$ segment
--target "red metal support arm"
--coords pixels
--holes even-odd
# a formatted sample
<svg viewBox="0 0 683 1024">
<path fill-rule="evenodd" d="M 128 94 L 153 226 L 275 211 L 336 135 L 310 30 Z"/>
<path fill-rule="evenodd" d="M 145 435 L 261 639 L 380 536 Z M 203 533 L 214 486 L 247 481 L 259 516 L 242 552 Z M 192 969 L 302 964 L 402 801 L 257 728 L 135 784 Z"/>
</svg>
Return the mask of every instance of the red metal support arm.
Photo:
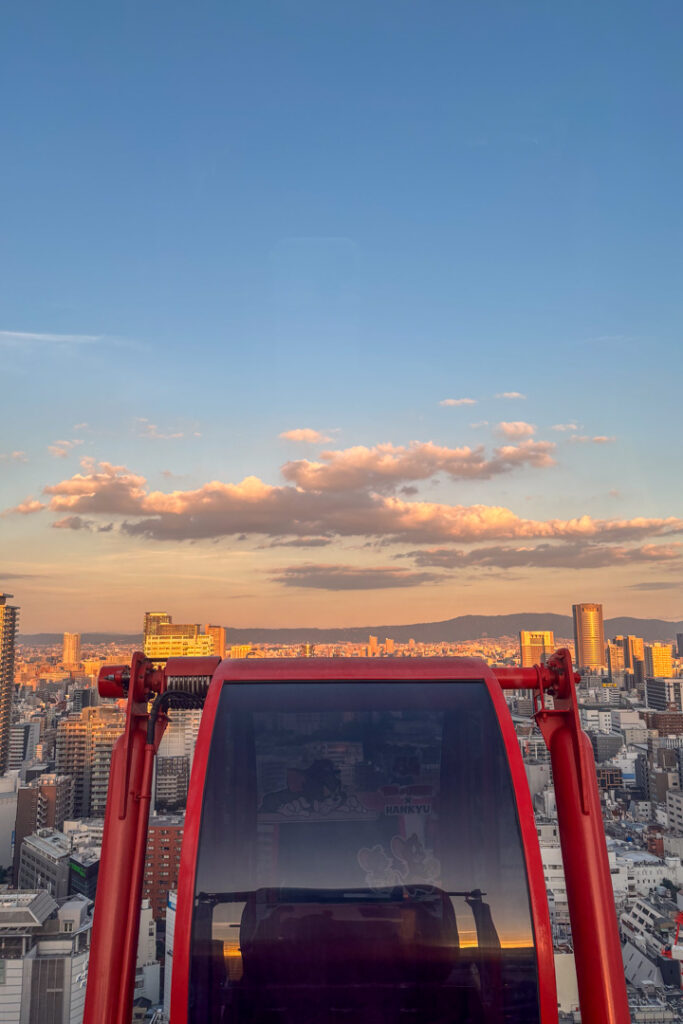
<svg viewBox="0 0 683 1024">
<path fill-rule="evenodd" d="M 589 739 L 580 727 L 576 686 L 579 676 L 573 672 L 570 652 L 564 649 L 555 653 L 546 665 L 528 669 L 493 669 L 502 687 L 508 689 L 530 688 L 536 691 L 536 720 L 550 753 L 556 797 L 558 821 L 574 947 L 581 1011 L 583 1024 L 629 1024 L 630 1018 L 617 920 L 592 749 Z M 553 709 L 546 706 L 544 696 L 546 692 L 553 696 Z"/>
<path fill-rule="evenodd" d="M 200 694 L 220 663 L 219 657 L 169 659 L 163 668 L 158 668 L 141 653 L 134 653 L 131 666 L 106 666 L 101 670 L 98 682 L 100 696 L 107 698 L 127 698 L 126 723 L 124 733 L 115 746 L 111 764 L 104 830 L 95 907 L 83 1024 L 129 1024 L 131 1019 L 146 847 L 152 791 L 153 762 L 167 722 L 165 713 L 158 714 L 154 728 L 150 727 L 149 701 L 168 690 L 192 687 Z"/>
<path fill-rule="evenodd" d="M 156 672 L 142 654 L 135 653 L 129 670 L 120 666 L 102 669 L 99 681 L 100 695 L 107 697 L 128 697 L 125 731 L 115 746 L 111 762 L 104 831 L 96 897 L 84 1016 L 84 1024 L 128 1024 L 131 1018 L 146 839 L 151 795 L 152 768 L 155 747 L 147 744 L 148 702 L 150 695 L 163 689 L 163 673 Z M 155 737 L 157 747 L 163 732 L 165 718 Z"/>
</svg>

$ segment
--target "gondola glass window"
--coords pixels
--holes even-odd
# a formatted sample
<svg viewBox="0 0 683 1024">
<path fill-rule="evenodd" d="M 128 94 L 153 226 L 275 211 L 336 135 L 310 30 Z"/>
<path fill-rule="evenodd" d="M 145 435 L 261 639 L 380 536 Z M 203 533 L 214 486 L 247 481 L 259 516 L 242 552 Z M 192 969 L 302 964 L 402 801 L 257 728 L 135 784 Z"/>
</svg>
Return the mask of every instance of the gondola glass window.
<svg viewBox="0 0 683 1024">
<path fill-rule="evenodd" d="M 388 1024 L 401 1021 L 530 1024 L 539 1019 L 537 974 L 525 862 L 509 768 L 496 714 L 483 682 L 448 683 L 255 684 L 224 686 L 211 744 L 200 833 L 192 940 L 190 1020 L 199 1024 L 212 1020 L 261 1024 L 309 1024 L 352 1019 L 355 1024 Z"/>
</svg>

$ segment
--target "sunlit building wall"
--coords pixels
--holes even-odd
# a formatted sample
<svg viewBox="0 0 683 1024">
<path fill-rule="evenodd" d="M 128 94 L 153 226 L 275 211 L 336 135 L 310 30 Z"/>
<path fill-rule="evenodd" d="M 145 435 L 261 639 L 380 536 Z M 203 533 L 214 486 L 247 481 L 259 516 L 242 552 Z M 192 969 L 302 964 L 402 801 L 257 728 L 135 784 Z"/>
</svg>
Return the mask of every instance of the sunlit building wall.
<svg viewBox="0 0 683 1024">
<path fill-rule="evenodd" d="M 214 654 L 222 658 L 226 657 L 227 632 L 225 627 L 221 626 L 206 624 L 204 630 L 205 634 L 212 637 L 214 642 Z"/>
<path fill-rule="evenodd" d="M 144 616 L 143 633 L 145 638 L 150 635 L 154 635 L 158 632 L 161 625 L 172 623 L 172 618 L 170 614 L 165 612 L 146 612 Z"/>
<path fill-rule="evenodd" d="M 553 631 L 534 631 L 522 630 L 519 634 L 520 658 L 522 667 L 530 667 L 545 662 L 548 656 L 553 653 L 555 644 Z"/>
<path fill-rule="evenodd" d="M 623 681 L 625 669 L 625 655 L 623 643 L 618 641 L 623 641 L 624 637 L 617 637 L 614 641 L 607 644 L 607 663 L 609 678 L 611 682 L 619 682 Z"/>
<path fill-rule="evenodd" d="M 73 669 L 79 665 L 81 660 L 81 635 L 78 633 L 73 633 L 65 632 L 63 636 L 63 652 L 62 663 L 66 668 Z"/>
<path fill-rule="evenodd" d="M 574 628 L 575 652 L 575 663 L 579 669 L 602 669 L 606 667 L 604 630 L 602 605 L 590 603 L 572 605 Z"/>
<path fill-rule="evenodd" d="M 661 678 L 671 677 L 673 674 L 672 653 L 672 649 L 670 645 L 663 645 L 659 643 L 645 645 L 645 672 L 648 677 Z"/>
<path fill-rule="evenodd" d="M 632 635 L 621 637 L 624 649 L 624 657 L 625 669 L 635 673 L 636 662 L 644 662 L 644 642 L 643 638 Z"/>
<path fill-rule="evenodd" d="M 147 657 L 153 660 L 163 660 L 174 657 L 211 656 L 214 652 L 214 638 L 201 633 L 194 636 L 175 633 L 170 635 L 161 635 L 153 634 L 146 637 L 144 643 L 144 652 Z"/>
</svg>

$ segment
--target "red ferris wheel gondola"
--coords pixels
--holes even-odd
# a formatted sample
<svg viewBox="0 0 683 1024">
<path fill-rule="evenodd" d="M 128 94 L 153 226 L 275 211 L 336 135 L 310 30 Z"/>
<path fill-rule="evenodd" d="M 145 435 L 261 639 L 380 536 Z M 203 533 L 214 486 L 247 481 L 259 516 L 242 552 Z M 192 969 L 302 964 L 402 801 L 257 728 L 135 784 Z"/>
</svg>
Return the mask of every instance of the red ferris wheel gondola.
<svg viewBox="0 0 683 1024">
<path fill-rule="evenodd" d="M 476 659 L 170 659 L 162 670 L 135 654 L 131 668 L 104 668 L 99 679 L 102 696 L 128 696 L 127 724 L 112 761 L 86 1000 L 85 1024 L 129 1024 L 154 756 L 171 707 L 204 706 L 190 783 L 179 881 L 172 982 L 171 1024 L 326 1024 L 353 1019 L 364 1024 L 530 1024 L 557 1021 L 552 939 L 539 847 L 524 767 L 502 689 L 531 688 L 536 696 L 536 718 L 550 749 L 584 1024 L 628 1024 L 629 1013 L 591 746 L 579 726 L 574 676 L 568 651 L 560 651 L 544 666 L 533 669 L 493 669 Z"/>
</svg>

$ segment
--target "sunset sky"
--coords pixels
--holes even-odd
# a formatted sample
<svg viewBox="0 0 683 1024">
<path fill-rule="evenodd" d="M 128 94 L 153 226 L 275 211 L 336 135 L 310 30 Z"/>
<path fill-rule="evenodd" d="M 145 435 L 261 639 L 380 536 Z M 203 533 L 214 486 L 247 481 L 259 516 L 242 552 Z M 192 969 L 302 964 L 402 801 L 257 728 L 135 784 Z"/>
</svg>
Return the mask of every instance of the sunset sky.
<svg viewBox="0 0 683 1024">
<path fill-rule="evenodd" d="M 606 613 L 683 618 L 683 345 L 681 341 L 683 12 L 680 2 L 528 3 L 280 0 L 31 4 L 8 0 L 0 15 L 2 229 L 0 236 L 0 585 L 21 607 L 21 630 L 137 630 L 147 609 L 171 611 L 177 621 L 209 621 L 236 626 L 336 626 L 425 621 L 463 614 L 569 610 L 573 601 L 602 601 Z"/>
</svg>

